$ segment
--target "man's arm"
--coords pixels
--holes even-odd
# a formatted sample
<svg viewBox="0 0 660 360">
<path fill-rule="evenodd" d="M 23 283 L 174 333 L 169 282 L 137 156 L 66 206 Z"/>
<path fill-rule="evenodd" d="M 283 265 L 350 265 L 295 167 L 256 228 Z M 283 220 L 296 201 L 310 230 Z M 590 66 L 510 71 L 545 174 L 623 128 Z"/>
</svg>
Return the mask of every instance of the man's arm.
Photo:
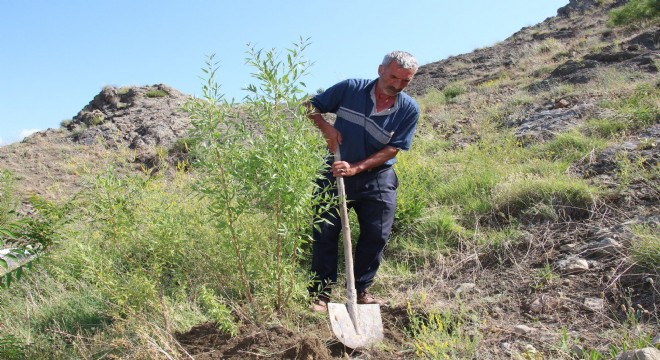
<svg viewBox="0 0 660 360">
<path fill-rule="evenodd" d="M 308 118 L 312 120 L 316 127 L 321 131 L 323 135 L 326 140 L 328 147 L 333 154 L 336 150 L 337 143 L 341 144 L 342 140 L 340 132 L 334 128 L 331 124 L 326 121 L 318 110 L 309 101 L 305 105 L 308 110 Z"/>
<path fill-rule="evenodd" d="M 359 173 L 382 165 L 389 160 L 395 157 L 398 153 L 399 149 L 388 145 L 382 149 L 368 157 L 362 160 L 352 164 L 344 161 L 334 162 L 332 166 L 332 172 L 334 176 L 353 176 Z"/>
</svg>

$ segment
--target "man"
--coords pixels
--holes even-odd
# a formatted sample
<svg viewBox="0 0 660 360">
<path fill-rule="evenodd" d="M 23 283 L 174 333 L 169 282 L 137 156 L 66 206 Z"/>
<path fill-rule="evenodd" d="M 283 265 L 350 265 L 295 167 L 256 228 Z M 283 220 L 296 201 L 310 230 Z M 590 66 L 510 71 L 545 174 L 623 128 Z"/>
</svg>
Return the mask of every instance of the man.
<svg viewBox="0 0 660 360">
<path fill-rule="evenodd" d="M 392 166 L 399 151 L 409 149 L 420 112 L 417 103 L 409 96 L 402 92 L 412 79 L 418 68 L 417 60 L 407 52 L 395 51 L 386 55 L 378 69 L 379 77 L 375 80 L 350 79 L 340 82 L 310 100 L 310 118 L 321 131 L 331 152 L 335 152 L 339 145 L 342 161 L 333 162 L 331 167 L 319 184 L 322 188 L 335 187 L 335 177 L 344 177 L 348 205 L 356 211 L 360 228 L 354 261 L 355 284 L 359 304 L 385 304 L 383 300 L 375 298 L 366 291 L 373 281 L 381 262 L 383 251 L 389 237 L 394 217 L 398 181 Z M 311 295 L 315 300 L 311 307 L 313 311 L 326 311 L 329 300 L 330 286 L 337 281 L 338 242 L 341 229 L 340 217 L 336 208 L 321 215 L 325 219 L 313 233 L 312 271 L 315 279 L 309 289 Z M 333 126 L 324 120 L 321 113 L 335 113 L 337 118 Z"/>
</svg>

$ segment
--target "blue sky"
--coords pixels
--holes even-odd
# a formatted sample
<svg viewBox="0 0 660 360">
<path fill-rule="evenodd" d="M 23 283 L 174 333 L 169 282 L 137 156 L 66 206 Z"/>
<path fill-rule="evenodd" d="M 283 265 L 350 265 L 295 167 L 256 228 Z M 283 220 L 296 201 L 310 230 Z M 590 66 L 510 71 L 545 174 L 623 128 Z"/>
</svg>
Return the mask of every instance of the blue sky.
<svg viewBox="0 0 660 360">
<path fill-rule="evenodd" d="M 33 131 L 59 127 L 62 120 L 72 118 L 106 85 L 116 86 L 166 84 L 188 94 L 199 95 L 201 70 L 207 55 L 214 53 L 220 61 L 219 80 L 227 97 L 241 100 L 245 94 L 241 89 L 252 82 L 249 69 L 244 63 L 248 43 L 267 49 L 283 49 L 300 38 L 311 38 L 306 57 L 315 62 L 306 81 L 309 93 L 349 77 L 375 78 L 378 65 L 384 54 L 392 50 L 405 50 L 416 56 L 422 65 L 500 42 L 525 26 L 534 25 L 555 14 L 558 8 L 567 4 L 569 0 L 439 0 L 377 1 L 355 0 L 314 1 L 274 0 L 268 1 L 246 0 L 227 1 L 75 0 L 0 0 L 0 145 L 16 141 Z"/>
</svg>

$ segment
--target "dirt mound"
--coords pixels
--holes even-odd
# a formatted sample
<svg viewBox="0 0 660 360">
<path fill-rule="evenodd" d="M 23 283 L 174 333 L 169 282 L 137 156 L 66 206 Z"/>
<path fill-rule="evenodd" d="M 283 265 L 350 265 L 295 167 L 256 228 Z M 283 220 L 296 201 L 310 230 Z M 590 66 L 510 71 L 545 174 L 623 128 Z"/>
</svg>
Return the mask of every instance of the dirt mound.
<svg viewBox="0 0 660 360">
<path fill-rule="evenodd" d="M 337 341 L 332 333 L 328 318 L 312 326 L 297 333 L 279 326 L 267 328 L 261 328 L 251 324 L 245 324 L 241 327 L 238 336 L 232 337 L 219 331 L 213 323 L 207 323 L 196 326 L 187 332 L 176 334 L 176 339 L 190 355 L 199 360 L 235 358 L 242 359 L 310 359 L 318 360 L 353 357 L 392 360 L 407 357 L 403 354 L 393 354 L 378 348 L 359 350 L 347 348 Z M 405 308 L 396 307 L 392 308 L 384 307 L 382 313 L 386 346 L 390 345 L 395 348 L 400 348 L 405 344 L 407 336 L 403 331 L 409 323 Z"/>
</svg>

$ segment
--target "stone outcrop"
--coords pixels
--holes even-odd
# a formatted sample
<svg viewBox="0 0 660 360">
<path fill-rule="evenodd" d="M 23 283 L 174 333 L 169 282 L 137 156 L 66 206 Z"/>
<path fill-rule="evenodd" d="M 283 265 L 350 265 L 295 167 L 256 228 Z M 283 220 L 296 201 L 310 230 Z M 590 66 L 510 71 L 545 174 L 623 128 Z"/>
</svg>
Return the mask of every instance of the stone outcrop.
<svg viewBox="0 0 660 360">
<path fill-rule="evenodd" d="M 191 125 L 189 117 L 181 108 L 189 97 L 177 90 L 162 84 L 150 86 L 117 88 L 113 87 L 106 87 L 65 126 L 71 133 L 72 141 L 87 145 L 101 142 L 110 146 L 125 145 L 132 149 L 145 150 L 157 146 L 168 148 L 179 138 L 183 137 Z"/>
</svg>

